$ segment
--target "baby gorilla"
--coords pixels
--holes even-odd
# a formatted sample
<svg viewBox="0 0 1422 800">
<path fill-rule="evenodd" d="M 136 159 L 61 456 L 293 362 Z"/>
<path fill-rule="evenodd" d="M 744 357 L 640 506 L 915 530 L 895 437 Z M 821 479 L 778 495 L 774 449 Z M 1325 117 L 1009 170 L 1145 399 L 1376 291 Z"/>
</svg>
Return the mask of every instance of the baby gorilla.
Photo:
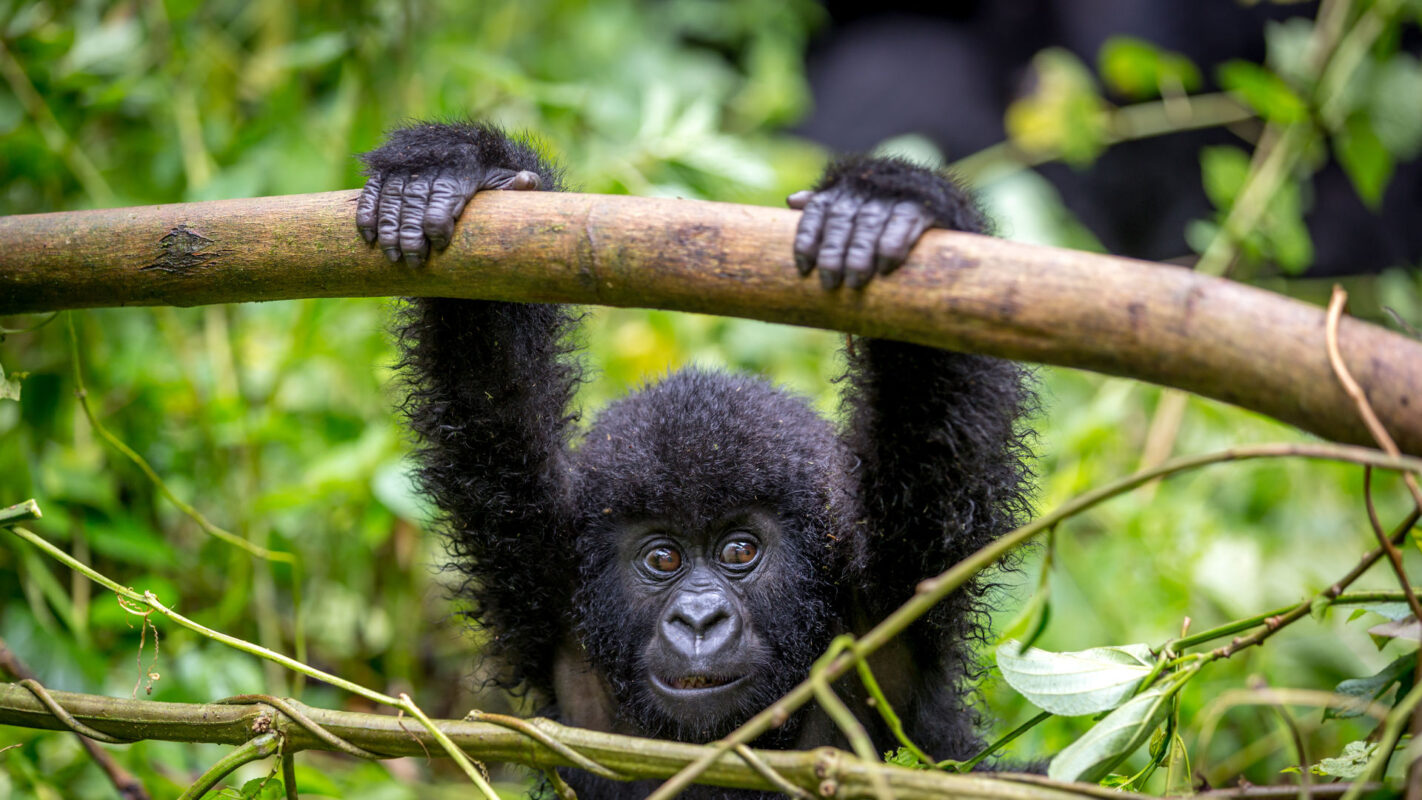
<svg viewBox="0 0 1422 800">
<path fill-rule="evenodd" d="M 560 306 L 423 298 L 409 301 L 399 331 L 409 395 L 402 408 L 418 438 L 418 484 L 435 502 L 468 598 L 507 687 L 531 690 L 550 704 L 544 713 L 571 725 L 702 743 L 723 736 L 794 686 L 836 634 L 863 632 L 911 596 L 919 579 L 938 573 L 1025 519 L 1029 454 L 1018 420 L 1033 401 L 1021 369 L 1007 362 L 879 339 L 859 339 L 848 348 L 842 432 L 802 400 L 758 378 L 687 368 L 606 407 L 574 446 L 577 416 L 569 406 L 582 373 L 567 336 L 576 316 Z M 395 132 L 384 146 L 364 156 L 369 179 L 358 205 L 357 226 L 365 239 L 414 269 L 449 242 L 457 218 L 472 195 L 486 189 L 559 190 L 562 176 L 527 144 L 484 124 L 422 124 Z M 857 288 L 897 268 L 926 226 L 983 232 L 987 222 L 964 191 L 933 172 L 893 159 L 849 158 L 832 164 L 816 188 L 789 198 L 803 211 L 793 254 L 802 274 L 818 271 L 825 289 Z M 909 736 L 935 758 L 966 758 L 978 749 L 971 642 L 983 632 L 986 586 L 979 581 L 957 592 L 870 662 Z M 802 748 L 845 743 L 823 712 L 811 705 L 754 744 L 761 747 Z M 649 789 L 566 769 L 565 777 L 583 799 L 643 797 Z M 882 752 L 897 744 L 853 680 L 838 685 Z M 721 798 L 729 792 L 698 786 L 692 796 Z"/>
</svg>

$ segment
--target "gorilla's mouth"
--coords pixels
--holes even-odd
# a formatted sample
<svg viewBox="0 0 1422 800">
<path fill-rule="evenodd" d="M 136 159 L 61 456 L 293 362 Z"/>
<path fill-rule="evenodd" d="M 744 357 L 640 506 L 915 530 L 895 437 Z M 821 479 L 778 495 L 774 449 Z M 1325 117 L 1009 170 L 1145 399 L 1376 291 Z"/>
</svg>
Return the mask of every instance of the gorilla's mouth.
<svg viewBox="0 0 1422 800">
<path fill-rule="evenodd" d="M 738 682 L 742 676 L 730 676 L 707 674 L 690 674 L 671 678 L 656 677 L 656 681 L 668 689 L 680 692 L 721 688 Z"/>
</svg>

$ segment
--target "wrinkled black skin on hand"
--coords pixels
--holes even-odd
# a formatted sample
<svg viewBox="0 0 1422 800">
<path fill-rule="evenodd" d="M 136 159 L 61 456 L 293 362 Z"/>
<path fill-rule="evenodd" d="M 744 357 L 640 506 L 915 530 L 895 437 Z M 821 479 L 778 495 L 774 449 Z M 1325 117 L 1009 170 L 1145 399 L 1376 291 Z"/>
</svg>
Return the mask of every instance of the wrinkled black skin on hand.
<svg viewBox="0 0 1422 800">
<path fill-rule="evenodd" d="M 862 633 L 911 596 L 918 580 L 940 572 L 1027 519 L 1029 454 L 1021 418 L 1035 405 L 1023 370 L 1009 362 L 884 340 L 857 338 L 848 349 L 843 431 L 815 413 L 805 401 L 758 378 L 687 368 L 604 408 L 576 445 L 570 402 L 583 373 L 568 336 L 577 318 L 559 306 L 422 298 L 409 301 L 398 329 L 409 394 L 402 407 L 417 438 L 418 484 L 438 505 L 453 565 L 462 572 L 471 618 L 488 632 L 487 655 L 502 667 L 499 683 L 548 700 L 547 714 L 581 726 L 700 742 L 723 736 L 804 678 L 813 659 L 840 633 Z M 666 593 L 637 578 L 637 555 L 628 556 L 630 530 L 707 531 L 738 513 L 761 514 L 775 528 L 755 579 L 726 584 L 735 614 L 755 635 L 736 657 L 754 661 L 743 692 L 674 714 L 660 703 L 647 678 L 669 651 L 656 632 Z M 979 749 L 973 644 L 982 637 L 991 585 L 978 579 L 948 598 L 870 662 L 911 737 L 934 758 L 967 758 Z M 884 205 L 905 202 L 906 232 L 922 223 L 982 233 L 987 223 L 968 196 L 946 178 L 903 162 L 858 158 L 835 162 L 813 194 L 791 202 L 822 206 L 820 219 L 802 224 L 796 253 L 813 269 L 846 271 L 846 252 L 827 259 L 820 246 L 831 227 L 856 221 L 872 203 L 869 225 L 881 225 Z M 493 174 L 538 173 L 542 189 L 559 189 L 562 176 L 528 145 L 485 125 L 423 125 L 396 132 L 388 144 L 364 157 L 374 183 L 433 171 L 474 186 Z M 845 741 L 813 705 L 755 743 L 767 747 L 843 746 Z M 563 770 L 583 800 L 643 797 L 651 788 Z M 835 687 L 863 721 L 880 752 L 897 745 L 851 677 Z M 883 233 L 871 245 L 869 278 L 898 266 L 900 243 Z M 693 787 L 688 797 L 761 797 L 760 793 Z M 399 235 L 381 231 L 378 247 L 404 249 Z M 403 197 L 419 216 L 422 199 Z"/>
</svg>

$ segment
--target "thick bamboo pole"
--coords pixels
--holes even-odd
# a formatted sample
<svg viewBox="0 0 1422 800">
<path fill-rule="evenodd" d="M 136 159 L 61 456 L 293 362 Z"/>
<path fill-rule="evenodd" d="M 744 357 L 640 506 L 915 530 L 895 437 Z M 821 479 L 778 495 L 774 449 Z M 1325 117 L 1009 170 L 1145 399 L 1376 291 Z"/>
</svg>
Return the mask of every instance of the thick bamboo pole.
<svg viewBox="0 0 1422 800">
<path fill-rule="evenodd" d="M 847 331 L 1099 371 L 1171 385 L 1268 414 L 1333 440 L 1373 444 L 1327 363 L 1324 311 L 1271 293 L 1177 268 L 958 233 L 928 232 L 901 271 L 860 291 L 822 291 L 817 280 L 797 277 L 790 258 L 795 212 L 697 201 L 575 194 L 490 192 L 476 197 L 449 250 L 418 270 L 387 262 L 354 232 L 354 191 L 0 218 L 0 314 L 82 307 L 167 304 L 182 305 L 331 296 L 436 295 L 653 307 L 731 315 Z M 1340 327 L 1342 354 L 1381 418 L 1405 452 L 1422 455 L 1422 344 L 1351 318 Z"/>
</svg>

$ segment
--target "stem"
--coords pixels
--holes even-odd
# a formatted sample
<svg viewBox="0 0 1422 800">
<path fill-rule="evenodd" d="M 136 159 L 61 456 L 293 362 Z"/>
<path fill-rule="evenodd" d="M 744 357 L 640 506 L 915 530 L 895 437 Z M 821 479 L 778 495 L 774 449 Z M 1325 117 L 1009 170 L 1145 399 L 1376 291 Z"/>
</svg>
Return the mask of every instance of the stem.
<svg viewBox="0 0 1422 800">
<path fill-rule="evenodd" d="M 500 800 L 499 796 L 489 782 L 481 765 L 477 765 L 415 704 L 408 694 L 400 693 L 398 706 L 417 719 L 445 750 L 487 800 Z"/>
<path fill-rule="evenodd" d="M 1208 656 L 1208 660 L 1227 658 L 1239 651 L 1261 643 L 1278 631 L 1307 615 L 1311 609 L 1315 600 L 1330 601 L 1375 564 L 1385 551 L 1380 547 L 1368 553 L 1341 579 L 1315 596 L 1286 611 L 1283 615 L 1264 620 L 1265 628 L 1249 636 L 1236 639 L 1226 646 L 1211 652 Z M 1414 510 L 1392 534 L 1391 539 L 1396 539 L 1406 534 L 1422 515 L 1422 510 Z"/>
<path fill-rule="evenodd" d="M 199 800 L 231 772 L 244 765 L 276 754 L 281 749 L 281 741 L 278 734 L 269 732 L 258 736 L 237 747 L 207 770 L 199 779 L 180 795 L 179 800 Z"/>
<path fill-rule="evenodd" d="M 1267 622 L 1270 618 L 1277 617 L 1294 609 L 1296 605 L 1290 605 L 1234 621 L 1187 636 L 1166 642 L 1157 652 L 1168 650 L 1175 652 L 1210 641 L 1239 633 Z M 1354 605 L 1387 602 L 1405 601 L 1406 597 L 1401 590 L 1391 591 L 1372 591 L 1341 594 L 1331 601 L 1331 605 Z"/>
<path fill-rule="evenodd" d="M 43 516 L 35 499 L 29 499 L 19 503 L 0 510 L 0 527 L 13 525 L 20 522 L 38 520 Z"/>
<path fill-rule="evenodd" d="M 958 772 L 969 772 L 988 756 L 1004 747 L 1034 727 L 1052 716 L 1051 712 L 1043 711 L 990 744 L 979 753 L 960 766 Z"/>
</svg>

